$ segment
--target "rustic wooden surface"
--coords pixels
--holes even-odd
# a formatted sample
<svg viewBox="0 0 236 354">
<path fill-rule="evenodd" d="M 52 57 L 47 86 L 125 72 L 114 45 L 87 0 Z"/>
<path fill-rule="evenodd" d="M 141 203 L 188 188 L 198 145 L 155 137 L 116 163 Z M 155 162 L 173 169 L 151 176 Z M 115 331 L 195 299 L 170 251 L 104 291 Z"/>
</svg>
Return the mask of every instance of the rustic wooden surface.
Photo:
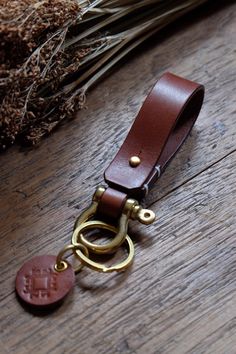
<svg viewBox="0 0 236 354">
<path fill-rule="evenodd" d="M 89 108 L 79 113 L 77 119 L 64 126 L 34 150 L 20 150 L 16 147 L 0 156 L 1 165 L 0 262 L 1 266 L 0 289 L 1 312 L 0 353 L 70 354 L 141 353 L 199 353 L 236 354 L 236 254 L 235 249 L 236 134 L 236 79 L 236 4 L 230 2 L 210 10 L 211 5 L 180 21 L 171 30 L 165 31 L 135 53 L 125 64 L 91 92 L 87 102 Z M 149 196 L 147 203 L 157 214 L 157 221 L 151 226 L 145 227 L 133 222 L 130 232 L 134 237 L 136 248 L 136 256 L 134 264 L 129 272 L 119 275 L 104 275 L 85 270 L 77 276 L 77 283 L 73 292 L 61 307 L 52 313 L 41 316 L 25 312 L 15 298 L 14 281 L 16 271 L 26 259 L 39 254 L 55 254 L 64 244 L 69 242 L 74 221 L 79 212 L 87 206 L 95 187 L 102 182 L 102 172 L 114 156 L 145 96 L 158 77 L 167 70 L 200 82 L 206 85 L 206 97 L 204 106 L 193 133 Z"/>
</svg>

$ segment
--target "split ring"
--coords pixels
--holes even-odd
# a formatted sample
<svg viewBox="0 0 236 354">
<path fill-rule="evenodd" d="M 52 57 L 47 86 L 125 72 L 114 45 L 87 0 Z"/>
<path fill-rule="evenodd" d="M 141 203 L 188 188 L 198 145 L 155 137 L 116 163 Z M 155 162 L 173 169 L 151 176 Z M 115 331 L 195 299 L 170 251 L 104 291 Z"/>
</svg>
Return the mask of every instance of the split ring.
<svg viewBox="0 0 236 354">
<path fill-rule="evenodd" d="M 124 227 L 119 230 L 115 227 L 104 222 L 95 220 L 96 221 L 92 220 L 93 221 L 88 221 L 81 224 L 76 227 L 73 233 L 72 238 L 72 244 L 76 244 L 80 243 L 87 247 L 92 252 L 98 254 L 105 254 L 115 252 L 119 246 L 123 243 L 128 235 L 126 233 Z M 96 244 L 89 241 L 85 238 L 82 232 L 89 229 L 103 229 L 108 230 L 114 233 L 116 235 L 115 236 L 112 241 L 109 242 L 105 244 Z"/>
<path fill-rule="evenodd" d="M 64 259 L 63 260 L 64 255 L 67 251 L 72 250 L 73 254 L 78 258 L 76 254 L 77 249 L 78 250 L 87 257 L 89 256 L 89 253 L 87 248 L 82 244 L 78 244 L 74 245 L 71 244 L 69 245 L 64 246 L 58 254 L 56 259 L 56 263 L 54 267 L 57 272 L 61 272 L 68 268 L 68 261 Z M 77 273 L 82 269 L 83 265 L 84 264 L 80 264 L 80 265 L 75 268 L 74 267 L 74 272 Z"/>
<path fill-rule="evenodd" d="M 127 247 L 128 251 L 128 255 L 126 259 L 119 263 L 112 266 L 108 267 L 100 263 L 94 261 L 90 259 L 79 249 L 75 249 L 75 253 L 76 257 L 80 260 L 82 264 L 96 271 L 106 273 L 115 271 L 118 272 L 123 271 L 130 266 L 133 260 L 134 256 L 134 246 L 132 240 L 127 234 L 125 237 L 125 243 Z M 89 229 L 100 228 L 108 230 L 116 234 L 118 229 L 104 222 L 98 221 L 90 221 L 78 226 L 74 232 L 72 238 L 72 244 L 76 246 L 76 245 L 82 241 L 81 233 L 84 231 Z M 93 245 L 92 243 L 87 243 L 92 245 L 94 253 L 108 253 L 107 247 L 105 252 L 97 251 L 97 245 Z M 114 248 L 111 249 L 114 251 Z"/>
</svg>

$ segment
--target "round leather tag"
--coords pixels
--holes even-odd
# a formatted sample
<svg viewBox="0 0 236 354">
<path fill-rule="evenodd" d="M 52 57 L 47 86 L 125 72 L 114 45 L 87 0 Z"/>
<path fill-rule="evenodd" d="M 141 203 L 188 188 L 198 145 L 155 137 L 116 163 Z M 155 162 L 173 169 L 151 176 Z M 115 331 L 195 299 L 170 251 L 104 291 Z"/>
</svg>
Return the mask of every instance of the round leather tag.
<svg viewBox="0 0 236 354">
<path fill-rule="evenodd" d="M 72 288 L 75 281 L 75 277 L 74 270 L 69 263 L 68 266 L 65 270 L 59 272 L 55 270 L 56 256 L 50 255 L 44 255 L 33 258 L 24 264 L 17 274 L 15 286 L 16 286 L 16 291 L 18 295 L 26 304 L 38 307 L 47 307 L 55 305 L 62 301 Z"/>
</svg>

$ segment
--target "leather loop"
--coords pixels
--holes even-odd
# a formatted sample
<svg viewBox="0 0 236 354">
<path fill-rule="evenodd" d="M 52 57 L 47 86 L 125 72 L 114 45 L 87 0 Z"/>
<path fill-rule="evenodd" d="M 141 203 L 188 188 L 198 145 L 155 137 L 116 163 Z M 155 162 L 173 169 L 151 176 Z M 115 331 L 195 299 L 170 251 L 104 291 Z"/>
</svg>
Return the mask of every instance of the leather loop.
<svg viewBox="0 0 236 354">
<path fill-rule="evenodd" d="M 119 217 L 122 212 L 125 203 L 127 198 L 126 194 L 113 189 L 108 187 L 103 194 L 99 202 L 98 209 L 98 214 L 105 215 L 109 218 L 116 219 Z"/>
<path fill-rule="evenodd" d="M 126 194 L 127 196 L 139 200 L 145 196 L 151 186 L 163 171 L 168 163 L 178 150 L 188 135 L 200 111 L 204 96 L 204 87 L 194 82 L 182 78 L 170 73 L 165 73 L 158 81 L 146 99 L 123 144 L 114 159 L 106 170 L 104 175 L 106 183 L 112 188 Z M 140 164 L 134 167 L 129 163 L 131 156 L 137 156 L 140 160 Z M 100 212 L 104 208 L 100 205 Z"/>
</svg>

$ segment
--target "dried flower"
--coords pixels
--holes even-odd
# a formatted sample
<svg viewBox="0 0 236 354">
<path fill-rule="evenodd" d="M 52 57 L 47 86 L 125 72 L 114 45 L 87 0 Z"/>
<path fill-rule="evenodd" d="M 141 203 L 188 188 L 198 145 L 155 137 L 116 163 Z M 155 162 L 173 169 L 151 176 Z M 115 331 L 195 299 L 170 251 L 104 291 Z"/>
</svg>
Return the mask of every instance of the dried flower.
<svg viewBox="0 0 236 354">
<path fill-rule="evenodd" d="M 16 139 L 21 142 L 32 144 L 38 143 L 43 136 L 49 133 L 63 120 L 73 115 L 76 110 L 83 107 L 87 90 L 96 82 L 119 60 L 134 48 L 169 23 L 188 11 L 205 2 L 207 0 L 168 0 L 164 2 L 160 0 L 63 0 L 0 0 L 0 150 L 14 143 Z"/>
</svg>

